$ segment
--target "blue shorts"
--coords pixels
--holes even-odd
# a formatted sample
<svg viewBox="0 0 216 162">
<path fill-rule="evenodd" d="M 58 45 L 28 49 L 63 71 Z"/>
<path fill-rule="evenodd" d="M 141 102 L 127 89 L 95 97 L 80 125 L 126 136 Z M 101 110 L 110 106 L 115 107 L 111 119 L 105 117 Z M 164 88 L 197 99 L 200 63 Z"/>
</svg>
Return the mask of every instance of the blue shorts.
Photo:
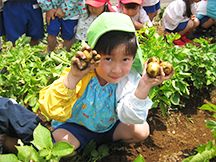
<svg viewBox="0 0 216 162">
<path fill-rule="evenodd" d="M 143 9 L 148 13 L 153 13 L 160 9 L 161 8 L 160 5 L 160 0 L 158 3 L 152 6 L 143 6 Z"/>
<path fill-rule="evenodd" d="M 200 24 L 201 25 L 207 21 L 208 21 L 210 17 L 206 16 L 202 17 L 200 20 L 199 18 Z"/>
<path fill-rule="evenodd" d="M 77 20 L 64 20 L 61 18 L 56 17 L 55 19 L 50 21 L 50 25 L 47 25 L 47 33 L 52 35 L 57 36 L 59 35 L 60 27 L 61 29 L 61 33 L 62 39 L 67 40 L 71 40 L 73 38 L 74 34 L 74 29 L 78 22 L 78 18 Z"/>
<path fill-rule="evenodd" d="M 113 135 L 116 128 L 120 122 L 118 119 L 117 122 L 115 124 L 109 131 L 102 133 L 93 132 L 89 130 L 85 127 L 81 125 L 74 123 L 65 123 L 56 127 L 53 131 L 60 128 L 65 129 L 70 132 L 80 141 L 81 145 L 76 151 L 80 151 L 82 149 L 92 140 L 94 140 L 95 143 L 99 145 L 105 143 L 113 142 L 114 143 L 113 139 Z M 116 142 L 118 142 L 117 140 Z"/>
<path fill-rule="evenodd" d="M 8 1 L 4 3 L 3 13 L 4 17 L 4 22 L 7 40 L 14 42 L 21 36 L 25 33 L 27 34 L 25 35 L 30 37 L 34 40 L 38 40 L 43 38 L 44 37 L 43 16 L 41 10 L 41 9 L 38 5 L 36 0 L 34 1 Z"/>
<path fill-rule="evenodd" d="M 3 17 L 3 12 L 0 12 L 0 36 L 6 35 L 5 34 L 4 22 Z"/>
<path fill-rule="evenodd" d="M 169 33 L 173 32 L 173 33 L 181 31 L 185 29 L 187 25 L 189 20 L 188 21 L 180 23 L 179 24 L 175 29 L 171 31 L 171 30 L 166 29 L 166 31 L 171 32 Z"/>
</svg>

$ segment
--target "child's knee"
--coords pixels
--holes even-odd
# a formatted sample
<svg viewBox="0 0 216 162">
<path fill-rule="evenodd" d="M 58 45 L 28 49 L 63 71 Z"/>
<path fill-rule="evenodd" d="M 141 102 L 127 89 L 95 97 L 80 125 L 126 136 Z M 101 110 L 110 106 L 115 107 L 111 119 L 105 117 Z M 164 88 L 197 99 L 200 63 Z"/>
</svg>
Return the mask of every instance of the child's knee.
<svg viewBox="0 0 216 162">
<path fill-rule="evenodd" d="M 136 131 L 134 133 L 134 138 L 138 139 L 136 140 L 138 141 L 142 141 L 146 139 L 146 137 L 147 139 L 150 133 L 150 128 L 148 123 L 147 122 L 143 123 L 145 124 L 137 125 Z"/>
</svg>

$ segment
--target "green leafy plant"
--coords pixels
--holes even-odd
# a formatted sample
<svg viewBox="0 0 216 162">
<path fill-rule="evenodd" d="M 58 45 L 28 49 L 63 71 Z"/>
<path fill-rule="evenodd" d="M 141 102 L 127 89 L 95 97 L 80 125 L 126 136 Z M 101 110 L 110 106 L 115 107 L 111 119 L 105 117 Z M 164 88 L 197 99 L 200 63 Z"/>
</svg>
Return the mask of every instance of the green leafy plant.
<svg viewBox="0 0 216 162">
<path fill-rule="evenodd" d="M 0 161 L 21 162 L 28 162 L 31 160 L 35 162 L 57 162 L 59 161 L 61 157 L 65 156 L 70 155 L 72 154 L 74 150 L 74 146 L 73 146 L 66 142 L 60 142 L 56 143 L 53 145 L 52 141 L 51 132 L 40 124 L 34 129 L 33 136 L 34 140 L 31 142 L 38 150 L 38 151 L 32 146 L 24 146 L 22 142 L 20 140 L 19 142 L 20 146 L 16 146 L 16 147 L 18 151 L 17 157 L 15 154 L 4 154 L 0 155 Z"/>
<path fill-rule="evenodd" d="M 175 73 L 171 79 L 164 81 L 162 85 L 156 86 L 152 88 L 148 96 L 153 100 L 153 104 L 152 108 L 160 107 L 162 111 L 163 115 L 165 115 L 167 111 L 167 108 L 175 109 L 179 107 L 183 107 L 185 105 L 181 101 L 181 97 L 189 98 L 190 92 L 188 88 L 191 82 L 196 88 L 200 89 L 205 85 L 215 85 L 216 83 L 215 75 L 216 71 L 216 59 L 215 54 L 216 48 L 216 44 L 208 44 L 207 40 L 202 39 L 198 40 L 193 40 L 197 43 L 199 43 L 200 47 L 198 47 L 190 43 L 188 43 L 186 47 L 178 47 L 173 44 L 173 40 L 177 39 L 181 36 L 176 33 L 172 33 L 166 36 L 157 34 L 156 27 L 153 26 L 149 28 L 145 27 L 136 33 L 139 38 L 139 42 L 143 55 L 144 62 L 152 56 L 156 56 L 164 61 L 168 61 L 172 64 L 175 69 Z"/>
<path fill-rule="evenodd" d="M 103 158 L 109 155 L 109 146 L 108 148 L 107 144 L 103 144 L 98 147 L 96 145 L 96 141 L 95 143 L 92 139 L 84 149 L 82 153 L 81 154 L 77 154 L 73 159 L 72 157 L 72 160 L 78 162 L 82 161 L 91 162 L 95 162 L 102 159 Z"/>
<path fill-rule="evenodd" d="M 199 147 L 196 149 L 194 150 L 198 152 L 197 154 L 189 157 L 183 160 L 182 162 L 207 162 L 214 157 L 216 157 L 216 143 L 212 143 L 214 142 L 211 140 L 205 145 L 203 145 Z M 216 122 L 212 120 L 205 120 L 206 124 L 207 122 L 206 127 L 207 127 L 211 129 L 214 139 L 215 141 L 216 139 Z M 216 105 L 214 105 L 209 102 L 206 104 L 202 105 L 199 109 L 205 110 L 212 111 L 216 112 Z M 214 114 L 213 117 L 216 118 L 216 114 Z"/>
</svg>

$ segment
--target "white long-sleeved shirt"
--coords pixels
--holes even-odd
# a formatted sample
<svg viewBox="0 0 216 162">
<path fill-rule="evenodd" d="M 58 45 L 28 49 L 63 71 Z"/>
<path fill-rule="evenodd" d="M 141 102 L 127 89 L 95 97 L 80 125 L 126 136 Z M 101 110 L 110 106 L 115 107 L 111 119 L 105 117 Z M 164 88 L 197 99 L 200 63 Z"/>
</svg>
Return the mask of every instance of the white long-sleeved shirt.
<svg viewBox="0 0 216 162">
<path fill-rule="evenodd" d="M 190 19 L 186 14 L 186 3 L 182 0 L 174 0 L 167 6 L 164 12 L 162 20 L 162 26 L 164 30 L 167 29 L 171 30 L 171 31 L 175 29 L 179 24 L 180 23 L 188 21 Z M 198 11 L 198 4 L 194 2 L 194 3 L 191 4 L 191 11 L 195 16 Z"/>
</svg>

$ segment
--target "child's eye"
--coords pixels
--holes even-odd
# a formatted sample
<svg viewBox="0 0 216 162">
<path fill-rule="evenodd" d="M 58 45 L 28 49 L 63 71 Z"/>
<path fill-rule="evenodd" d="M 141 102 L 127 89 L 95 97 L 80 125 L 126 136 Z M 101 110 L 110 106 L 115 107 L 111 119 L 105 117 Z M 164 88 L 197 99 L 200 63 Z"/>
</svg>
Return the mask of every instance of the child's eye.
<svg viewBox="0 0 216 162">
<path fill-rule="evenodd" d="M 124 61 L 128 61 L 130 59 L 126 58 L 124 59 L 122 60 Z"/>
<path fill-rule="evenodd" d="M 109 58 L 106 58 L 107 61 L 111 61 L 113 59 Z"/>
</svg>

